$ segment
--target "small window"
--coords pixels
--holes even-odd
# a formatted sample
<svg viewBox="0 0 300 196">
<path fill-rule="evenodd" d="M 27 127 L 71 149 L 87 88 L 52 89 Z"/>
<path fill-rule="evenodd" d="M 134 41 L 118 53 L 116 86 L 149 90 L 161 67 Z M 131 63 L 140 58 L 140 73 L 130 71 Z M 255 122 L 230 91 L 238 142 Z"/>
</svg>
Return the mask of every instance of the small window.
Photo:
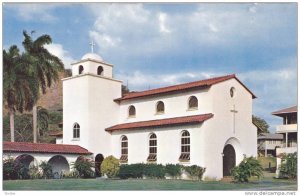
<svg viewBox="0 0 300 196">
<path fill-rule="evenodd" d="M 122 136 L 121 143 L 121 153 L 120 162 L 124 162 L 122 163 L 128 162 L 128 140 L 126 136 Z"/>
<path fill-rule="evenodd" d="M 73 127 L 73 138 L 80 138 L 80 125 L 77 123 L 75 123 Z"/>
<path fill-rule="evenodd" d="M 129 111 L 127 112 L 129 112 L 128 116 L 131 117 L 135 117 L 136 113 L 136 110 L 134 106 L 132 105 L 130 106 L 129 107 Z"/>
<path fill-rule="evenodd" d="M 188 102 L 189 109 L 197 109 L 198 107 L 198 100 L 195 96 L 191 96 L 189 99 L 189 104 Z"/>
<path fill-rule="evenodd" d="M 150 135 L 149 142 L 149 155 L 147 159 L 147 161 L 152 162 L 158 161 L 157 160 L 157 138 L 155 134 L 154 133 Z"/>
<path fill-rule="evenodd" d="M 100 65 L 97 69 L 97 75 L 103 75 L 103 67 L 101 66 Z"/>
<path fill-rule="evenodd" d="M 236 88 L 232 87 L 230 89 L 230 96 L 233 97 L 235 96 L 235 89 Z"/>
<path fill-rule="evenodd" d="M 82 65 L 80 65 L 79 68 L 79 74 L 82 74 L 84 69 Z"/>
<path fill-rule="evenodd" d="M 181 139 L 181 153 L 179 159 L 181 161 L 189 161 L 190 159 L 190 136 L 189 132 L 185 130 L 185 131 L 182 132 Z"/>
<path fill-rule="evenodd" d="M 159 101 L 157 104 L 156 108 L 156 112 L 159 113 L 164 113 L 165 109 L 164 104 L 162 101 Z"/>
</svg>

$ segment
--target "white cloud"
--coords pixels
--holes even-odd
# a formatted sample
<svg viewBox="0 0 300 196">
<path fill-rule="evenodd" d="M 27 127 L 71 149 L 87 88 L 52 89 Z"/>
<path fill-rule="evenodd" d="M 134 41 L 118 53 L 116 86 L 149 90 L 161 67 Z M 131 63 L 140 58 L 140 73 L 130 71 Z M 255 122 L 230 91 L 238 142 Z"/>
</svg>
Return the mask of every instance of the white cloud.
<svg viewBox="0 0 300 196">
<path fill-rule="evenodd" d="M 165 34 L 171 33 L 171 31 L 166 25 L 167 14 L 165 13 L 159 13 L 158 16 L 159 24 L 159 28 L 161 33 L 167 33 Z"/>
<path fill-rule="evenodd" d="M 75 61 L 71 56 L 68 51 L 64 50 L 62 45 L 60 44 L 52 43 L 54 44 L 46 45 L 45 47 L 48 51 L 62 60 L 66 69 L 70 69 L 71 67 L 71 63 L 74 63 Z"/>
<path fill-rule="evenodd" d="M 126 84 L 128 80 L 129 88 L 132 91 L 139 91 L 146 90 L 150 87 L 151 88 L 155 88 L 179 84 L 187 82 L 190 82 L 203 79 L 211 78 L 211 77 L 224 75 L 223 73 L 205 72 L 192 72 L 194 73 L 188 72 L 184 73 L 162 74 L 147 74 L 140 71 L 136 71 L 130 74 L 122 73 L 116 74 L 116 76 L 115 77 L 121 80 Z"/>
<path fill-rule="evenodd" d="M 59 6 L 62 6 L 62 4 L 53 4 L 45 3 L 41 4 L 29 3 L 25 3 L 23 4 L 6 4 L 7 7 L 12 10 L 15 11 L 16 16 L 18 16 L 18 19 L 26 21 L 31 21 L 36 20 L 46 22 L 55 22 L 57 19 L 51 12 L 53 9 Z"/>
</svg>

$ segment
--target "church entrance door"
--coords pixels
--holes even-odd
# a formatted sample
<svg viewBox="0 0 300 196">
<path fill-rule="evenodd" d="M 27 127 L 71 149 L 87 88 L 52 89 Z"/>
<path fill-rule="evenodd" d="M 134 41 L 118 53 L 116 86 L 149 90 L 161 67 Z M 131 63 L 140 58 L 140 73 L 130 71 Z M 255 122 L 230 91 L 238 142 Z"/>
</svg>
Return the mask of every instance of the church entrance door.
<svg viewBox="0 0 300 196">
<path fill-rule="evenodd" d="M 223 177 L 232 175 L 230 174 L 230 170 L 236 165 L 236 156 L 235 151 L 232 145 L 228 144 L 224 147 L 223 154 Z"/>
</svg>

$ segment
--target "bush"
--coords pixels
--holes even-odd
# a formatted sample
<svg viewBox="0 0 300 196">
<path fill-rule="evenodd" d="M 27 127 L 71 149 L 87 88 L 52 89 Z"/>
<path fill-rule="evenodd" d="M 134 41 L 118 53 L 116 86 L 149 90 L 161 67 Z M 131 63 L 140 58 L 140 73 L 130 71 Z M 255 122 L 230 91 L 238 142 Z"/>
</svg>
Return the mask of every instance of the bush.
<svg viewBox="0 0 300 196">
<path fill-rule="evenodd" d="M 284 177 L 292 179 L 296 179 L 297 177 L 297 154 L 295 151 L 295 153 L 284 155 L 281 161 L 280 170 L 280 177 Z"/>
<path fill-rule="evenodd" d="M 175 176 L 175 178 L 181 175 L 182 173 L 182 166 L 178 164 L 174 165 L 176 164 L 167 164 L 165 167 L 165 173 L 170 175 L 170 176 L 174 178 Z"/>
<path fill-rule="evenodd" d="M 203 175 L 206 169 L 196 165 L 191 165 L 193 166 L 185 166 L 184 169 L 192 178 L 193 179 L 203 180 L 202 179 Z"/>
<path fill-rule="evenodd" d="M 42 175 L 40 171 L 38 166 L 33 166 L 35 165 L 31 166 L 30 167 L 28 173 L 30 177 L 30 179 L 39 179 L 43 176 Z"/>
<path fill-rule="evenodd" d="M 24 179 L 28 179 L 29 177 L 28 172 L 28 168 L 25 167 L 21 162 L 22 161 L 14 161 L 16 160 L 10 157 L 7 159 L 3 160 L 3 179 L 6 180 Z"/>
<path fill-rule="evenodd" d="M 61 178 L 67 179 L 70 178 L 79 178 L 80 177 L 78 172 L 76 171 L 73 171 L 69 172 L 63 172 L 61 176 Z"/>
<path fill-rule="evenodd" d="M 146 164 L 142 164 L 138 163 L 140 164 L 123 165 L 120 166 L 119 174 L 118 175 L 121 179 L 136 178 L 141 178 L 143 177 L 144 165 Z"/>
<path fill-rule="evenodd" d="M 42 161 L 40 165 L 39 165 L 42 170 L 42 177 L 46 179 L 49 179 L 53 177 L 52 171 L 52 167 L 48 162 L 44 161 Z"/>
<path fill-rule="evenodd" d="M 94 168 L 94 162 L 92 160 L 84 158 L 85 157 L 79 157 L 75 163 L 73 163 L 73 167 L 78 173 L 81 178 L 90 178 L 94 177 L 94 172 L 92 168 Z"/>
<path fill-rule="evenodd" d="M 263 172 L 262 174 L 263 169 L 258 160 L 253 157 L 248 157 L 250 158 L 244 157 L 243 161 L 237 166 L 235 167 L 231 170 L 231 174 L 236 182 L 240 182 L 244 183 L 245 182 L 249 182 L 250 177 L 253 176 L 260 178 L 263 176 Z"/>
<path fill-rule="evenodd" d="M 158 164 L 145 164 L 144 166 L 143 175 L 144 175 L 149 178 L 156 178 L 161 179 L 165 177 L 165 167 L 162 165 L 160 164 L 156 165 Z"/>
<path fill-rule="evenodd" d="M 112 156 L 107 156 L 109 157 L 106 157 L 103 161 L 101 165 L 101 171 L 102 173 L 107 175 L 107 177 L 112 178 L 117 176 L 119 172 L 120 168 L 119 160 Z"/>
</svg>

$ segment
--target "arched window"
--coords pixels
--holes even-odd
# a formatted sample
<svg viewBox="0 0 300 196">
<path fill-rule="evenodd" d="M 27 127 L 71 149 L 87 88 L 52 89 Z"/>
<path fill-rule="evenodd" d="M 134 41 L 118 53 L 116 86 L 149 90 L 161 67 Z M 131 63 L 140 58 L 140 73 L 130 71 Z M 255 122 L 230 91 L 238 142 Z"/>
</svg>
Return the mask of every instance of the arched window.
<svg viewBox="0 0 300 196">
<path fill-rule="evenodd" d="M 77 123 L 75 123 L 73 127 L 73 138 L 80 138 L 80 125 Z"/>
<path fill-rule="evenodd" d="M 100 65 L 97 69 L 97 75 L 103 75 L 103 67 L 101 66 Z"/>
<path fill-rule="evenodd" d="M 80 65 L 79 68 L 79 74 L 82 74 L 84 69 L 82 65 Z"/>
<path fill-rule="evenodd" d="M 165 109 L 164 104 L 162 101 L 158 101 L 160 102 L 157 102 L 156 108 L 156 112 L 159 113 L 164 113 Z"/>
<path fill-rule="evenodd" d="M 147 159 L 147 161 L 157 161 L 157 140 L 156 133 L 155 135 L 154 133 L 150 135 L 149 140 L 149 155 Z"/>
<path fill-rule="evenodd" d="M 180 161 L 189 161 L 190 159 L 190 136 L 189 132 L 185 130 L 185 131 L 182 132 L 181 137 L 181 154 L 179 158 Z"/>
<path fill-rule="evenodd" d="M 122 136 L 121 141 L 121 153 L 120 162 L 128 162 L 128 140 L 126 136 Z"/>
<path fill-rule="evenodd" d="M 136 110 L 134 106 L 132 104 L 130 107 L 129 105 L 128 116 L 131 117 L 135 117 L 136 115 Z"/>
<path fill-rule="evenodd" d="M 232 87 L 230 89 L 230 96 L 233 97 L 235 96 L 235 89 L 236 88 Z"/>
<path fill-rule="evenodd" d="M 198 107 L 198 100 L 195 96 L 191 96 L 189 99 L 188 105 L 189 109 L 197 109 Z"/>
</svg>

